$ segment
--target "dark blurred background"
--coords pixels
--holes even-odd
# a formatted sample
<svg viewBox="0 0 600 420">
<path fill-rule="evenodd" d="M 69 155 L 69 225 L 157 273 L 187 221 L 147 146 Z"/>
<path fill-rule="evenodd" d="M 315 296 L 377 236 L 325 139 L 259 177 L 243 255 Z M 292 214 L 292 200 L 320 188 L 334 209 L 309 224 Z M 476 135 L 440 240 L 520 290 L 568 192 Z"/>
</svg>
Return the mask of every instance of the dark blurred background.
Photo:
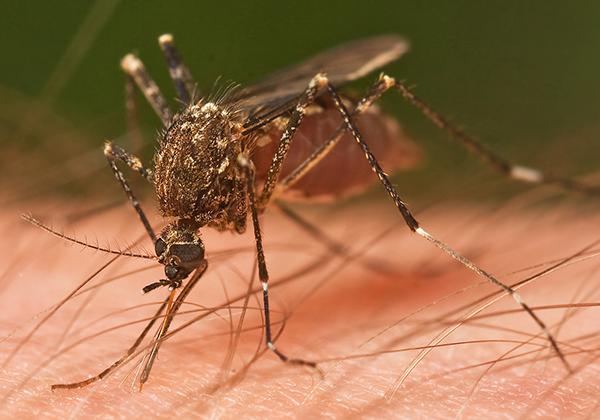
<svg viewBox="0 0 600 420">
<path fill-rule="evenodd" d="M 513 160 L 564 175 L 579 176 L 598 170 L 600 143 L 600 3 L 545 1 L 329 1 L 273 2 L 123 1 L 109 0 L 66 2 L 3 1 L 0 33 L 3 60 L 0 69 L 0 135 L 3 202 L 59 194 L 78 196 L 102 189 L 113 195 L 117 189 L 100 151 L 104 138 L 115 138 L 125 145 L 124 78 L 119 66 L 120 57 L 132 50 L 138 53 L 169 99 L 175 97 L 156 39 L 163 32 L 173 32 L 179 48 L 203 91 L 209 91 L 217 77 L 248 84 L 283 66 L 289 65 L 324 49 L 352 39 L 383 33 L 400 33 L 412 43 L 411 53 L 385 70 L 415 86 L 417 94 L 490 147 Z M 409 200 L 428 198 L 492 200 L 524 189 L 506 182 L 460 148 L 398 97 L 388 93 L 381 105 L 401 121 L 409 134 L 421 144 L 427 158 L 418 169 L 394 178 Z M 152 154 L 153 138 L 161 123 L 141 99 L 142 128 L 148 143 L 147 158 Z M 362 89 L 376 78 L 375 74 L 355 86 Z"/>
</svg>

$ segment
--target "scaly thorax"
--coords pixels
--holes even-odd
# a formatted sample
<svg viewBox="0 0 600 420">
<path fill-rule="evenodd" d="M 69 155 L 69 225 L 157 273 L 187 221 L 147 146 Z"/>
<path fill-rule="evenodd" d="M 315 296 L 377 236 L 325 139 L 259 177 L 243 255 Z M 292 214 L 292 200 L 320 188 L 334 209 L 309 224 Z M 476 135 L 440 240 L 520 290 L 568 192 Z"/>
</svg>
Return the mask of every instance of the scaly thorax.
<svg viewBox="0 0 600 420">
<path fill-rule="evenodd" d="M 235 121 L 228 110 L 213 103 L 200 101 L 175 116 L 160 141 L 160 147 L 155 156 L 155 172 L 154 176 L 155 190 L 162 215 L 195 220 L 201 225 L 211 224 L 225 230 L 238 215 L 234 214 L 239 208 L 239 199 L 245 196 L 245 188 L 242 176 L 236 164 L 237 157 L 242 151 L 242 146 Z"/>
</svg>

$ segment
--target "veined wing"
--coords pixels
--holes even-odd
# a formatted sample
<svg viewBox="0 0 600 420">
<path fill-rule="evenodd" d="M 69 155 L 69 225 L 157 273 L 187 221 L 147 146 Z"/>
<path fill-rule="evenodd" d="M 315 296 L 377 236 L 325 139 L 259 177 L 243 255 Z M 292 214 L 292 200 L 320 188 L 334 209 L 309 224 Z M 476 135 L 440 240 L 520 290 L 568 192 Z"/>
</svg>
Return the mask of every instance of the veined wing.
<svg viewBox="0 0 600 420">
<path fill-rule="evenodd" d="M 263 80 L 236 93 L 229 100 L 236 102 L 236 107 L 248 115 L 247 128 L 260 125 L 262 121 L 273 119 L 286 112 L 295 105 L 297 98 L 305 91 L 311 78 L 320 72 L 326 74 L 333 85 L 337 87 L 362 77 L 383 66 L 399 58 L 409 50 L 409 43 L 398 35 L 384 35 L 347 43 L 321 53 L 301 63 L 272 74 Z"/>
</svg>

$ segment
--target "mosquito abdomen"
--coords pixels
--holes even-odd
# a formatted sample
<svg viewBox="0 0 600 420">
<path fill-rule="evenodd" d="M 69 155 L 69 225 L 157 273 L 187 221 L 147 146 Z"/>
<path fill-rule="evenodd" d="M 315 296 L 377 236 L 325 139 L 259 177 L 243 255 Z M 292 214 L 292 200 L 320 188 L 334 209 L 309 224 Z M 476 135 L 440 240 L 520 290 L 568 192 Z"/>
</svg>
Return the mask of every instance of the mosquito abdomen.
<svg viewBox="0 0 600 420">
<path fill-rule="evenodd" d="M 346 132 L 332 151 L 310 171 L 287 190 L 284 197 L 288 199 L 326 199 L 352 195 L 361 193 L 371 184 L 377 181 L 360 148 L 350 134 Z M 354 118 L 358 127 L 385 170 L 389 173 L 414 167 L 420 160 L 421 154 L 415 143 L 406 135 L 398 122 L 374 107 Z M 283 180 L 308 158 L 314 150 L 329 139 L 343 122 L 337 110 L 327 107 L 307 114 L 295 135 L 279 179 Z M 258 139 L 253 155 L 253 160 L 257 169 L 257 178 L 263 181 L 281 135 L 283 123 L 275 123 L 268 128 L 264 137 Z"/>
</svg>

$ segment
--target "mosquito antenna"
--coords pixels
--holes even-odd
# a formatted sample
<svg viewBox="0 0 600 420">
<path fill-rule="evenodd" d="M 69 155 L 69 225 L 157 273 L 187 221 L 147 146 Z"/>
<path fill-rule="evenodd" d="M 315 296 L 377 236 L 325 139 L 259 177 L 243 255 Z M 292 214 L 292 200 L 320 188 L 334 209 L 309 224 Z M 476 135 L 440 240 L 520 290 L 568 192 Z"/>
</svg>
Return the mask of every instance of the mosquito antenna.
<svg viewBox="0 0 600 420">
<path fill-rule="evenodd" d="M 107 253 L 124 256 L 131 257 L 155 260 L 157 258 L 147 253 L 145 254 L 135 253 L 130 251 L 118 249 L 113 249 L 101 246 L 97 243 L 95 244 L 91 244 L 86 240 L 81 240 L 58 231 L 36 219 L 32 216 L 27 214 L 22 214 L 22 219 L 47 232 L 59 238 L 88 248 Z"/>
</svg>

